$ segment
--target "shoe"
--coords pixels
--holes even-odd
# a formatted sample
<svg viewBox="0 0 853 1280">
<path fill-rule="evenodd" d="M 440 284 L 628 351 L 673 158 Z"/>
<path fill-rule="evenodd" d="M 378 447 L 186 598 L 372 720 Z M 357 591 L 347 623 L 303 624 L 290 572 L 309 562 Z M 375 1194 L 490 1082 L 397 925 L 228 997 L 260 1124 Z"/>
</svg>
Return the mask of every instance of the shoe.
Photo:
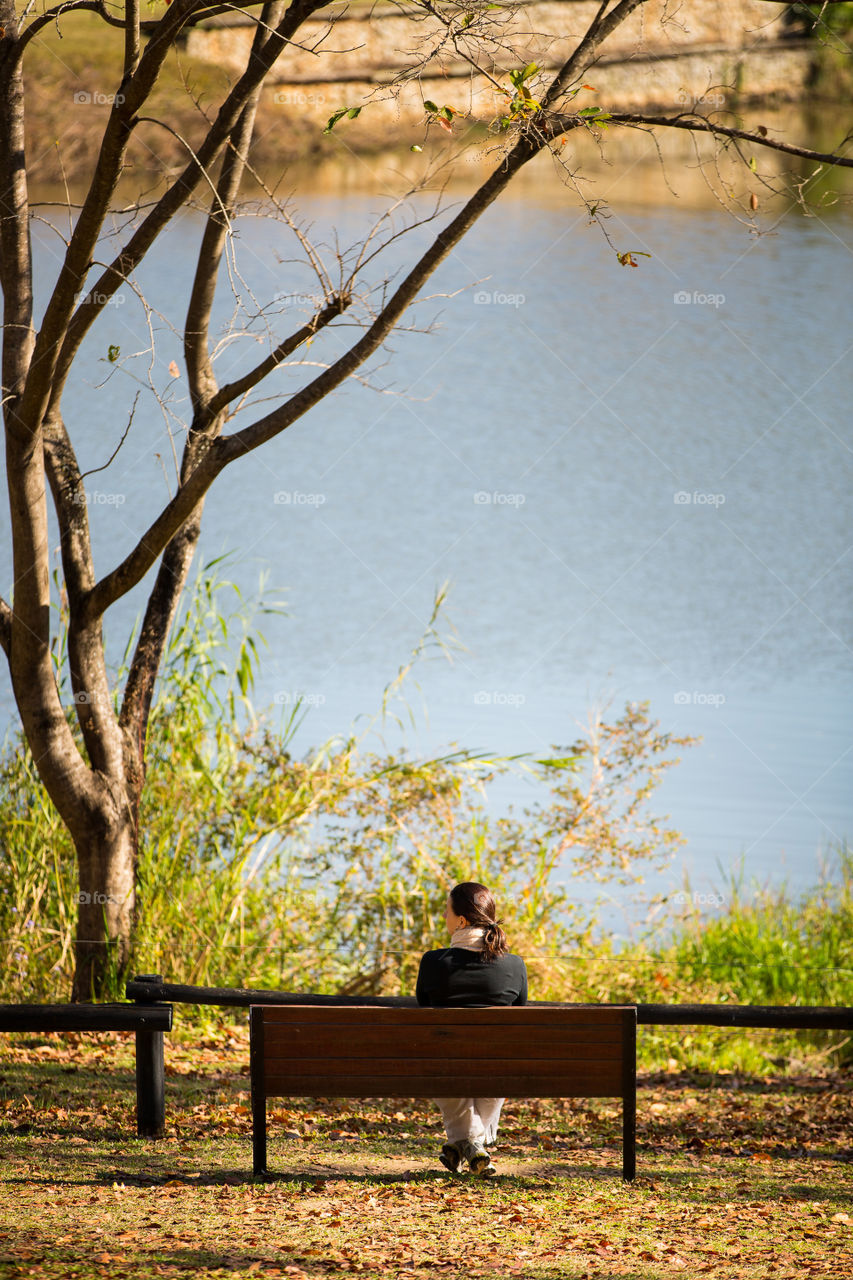
<svg viewBox="0 0 853 1280">
<path fill-rule="evenodd" d="M 458 1172 L 462 1156 L 457 1144 L 449 1142 L 443 1145 L 439 1158 L 441 1164 L 452 1173 Z"/>
<path fill-rule="evenodd" d="M 462 1154 L 467 1160 L 470 1171 L 478 1176 L 492 1176 L 496 1172 L 488 1152 L 481 1144 L 465 1140 L 456 1144 Z"/>
</svg>

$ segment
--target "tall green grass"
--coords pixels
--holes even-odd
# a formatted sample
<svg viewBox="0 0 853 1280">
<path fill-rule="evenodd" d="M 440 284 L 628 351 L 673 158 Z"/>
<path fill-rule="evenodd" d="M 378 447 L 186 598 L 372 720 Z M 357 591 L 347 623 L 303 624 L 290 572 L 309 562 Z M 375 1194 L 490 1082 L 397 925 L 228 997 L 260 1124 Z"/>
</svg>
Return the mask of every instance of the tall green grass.
<svg viewBox="0 0 853 1280">
<path fill-rule="evenodd" d="M 817 885 L 804 894 L 792 897 L 786 887 L 772 888 L 745 885 L 740 877 L 731 877 L 720 893 L 727 905 L 724 914 L 706 919 L 694 912 L 682 918 L 670 951 L 676 968 L 685 981 L 711 983 L 723 999 L 754 1004 L 851 1004 L 853 995 L 853 855 L 845 844 L 839 849 Z"/>
<path fill-rule="evenodd" d="M 654 932 L 617 950 L 591 910 L 583 910 L 555 873 L 630 884 L 649 866 L 664 866 L 682 838 L 648 809 L 649 798 L 676 749 L 692 742 L 661 733 L 643 705 L 630 704 L 615 718 L 593 717 L 587 735 L 542 760 L 523 763 L 539 777 L 547 797 L 520 817 L 491 818 L 484 809 L 484 787 L 511 763 L 458 751 L 429 761 L 370 751 L 369 727 L 296 757 L 291 750 L 299 706 L 279 726 L 253 710 L 251 698 L 261 642 L 247 605 L 232 586 L 209 572 L 201 575 L 172 639 L 151 718 L 142 809 L 133 969 L 201 985 L 239 985 L 338 993 L 411 993 L 422 951 L 443 944 L 445 893 L 458 880 L 475 878 L 493 886 L 514 948 L 529 964 L 532 997 L 553 1000 L 853 1004 L 853 860 L 845 847 L 815 889 L 797 899 L 733 879 L 722 894 L 725 910 L 711 919 L 693 909 L 659 914 Z M 24 742 L 13 733 L 0 756 L 0 972 L 5 1002 L 67 999 L 72 975 L 77 883 L 71 844 L 43 789 Z M 653 1066 L 763 1070 L 804 1060 L 834 1062 L 851 1056 L 843 1037 L 647 1029 L 640 1040 L 641 1062 Z M 386 692 L 381 713 L 390 714 L 414 662 L 440 647 L 441 594 L 423 637 Z M 211 1021 L 219 1014 L 182 1008 L 181 1018 Z M 116 975 L 111 996 L 123 998 L 123 975 Z"/>
<path fill-rule="evenodd" d="M 574 1000 L 641 1003 L 708 1003 L 853 1006 L 853 855 L 845 844 L 831 857 L 818 884 L 796 896 L 783 887 L 766 887 L 734 875 L 718 889 L 723 910 L 711 917 L 693 907 L 664 918 L 652 934 L 617 951 L 606 941 L 593 946 L 572 970 Z M 783 1066 L 793 1069 L 853 1062 L 853 1040 L 848 1033 L 818 1033 L 700 1028 L 644 1028 L 640 1044 L 640 1060 L 646 1065 L 707 1070 L 747 1070 L 761 1073 Z"/>
</svg>

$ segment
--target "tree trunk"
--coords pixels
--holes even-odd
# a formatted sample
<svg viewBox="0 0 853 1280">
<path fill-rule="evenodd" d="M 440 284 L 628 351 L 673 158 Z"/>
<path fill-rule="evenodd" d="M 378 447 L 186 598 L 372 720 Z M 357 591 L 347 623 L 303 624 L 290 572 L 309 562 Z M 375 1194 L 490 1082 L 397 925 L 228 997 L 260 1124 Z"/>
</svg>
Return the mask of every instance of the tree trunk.
<svg viewBox="0 0 853 1280">
<path fill-rule="evenodd" d="M 118 804 L 114 783 L 105 801 L 102 814 L 95 816 L 88 829 L 75 838 L 79 870 L 78 926 L 75 947 L 76 966 L 71 999 L 75 1001 L 89 1001 L 109 995 L 118 996 L 130 962 L 136 907 L 135 887 L 138 847 L 137 806 L 128 795 Z"/>
</svg>

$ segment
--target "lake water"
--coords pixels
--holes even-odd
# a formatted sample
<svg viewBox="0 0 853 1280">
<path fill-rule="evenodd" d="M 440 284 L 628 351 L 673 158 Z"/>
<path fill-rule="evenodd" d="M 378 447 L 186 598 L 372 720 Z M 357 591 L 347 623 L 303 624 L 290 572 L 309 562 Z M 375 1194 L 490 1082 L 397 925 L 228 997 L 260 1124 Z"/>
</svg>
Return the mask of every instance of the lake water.
<svg viewBox="0 0 853 1280">
<path fill-rule="evenodd" d="M 355 716 L 376 710 L 382 692 L 426 624 L 437 584 L 452 583 L 446 613 L 465 649 L 453 661 L 421 664 L 413 700 L 429 712 L 405 738 L 412 750 L 434 753 L 456 744 L 497 753 L 540 752 L 576 739 L 592 705 L 648 699 L 663 728 L 704 738 L 668 776 L 654 803 L 689 840 L 670 873 L 646 887 L 680 886 L 683 874 L 706 897 L 733 871 L 799 889 L 815 881 L 822 856 L 850 833 L 853 810 L 853 593 L 851 589 L 851 213 L 841 206 L 811 218 L 780 207 L 759 239 L 714 206 L 620 202 L 607 226 L 616 249 L 648 252 L 636 270 L 620 267 L 599 231 L 545 178 L 504 195 L 442 268 L 426 292 L 453 295 L 421 304 L 414 318 L 436 331 L 398 334 L 366 385 L 351 383 L 258 453 L 234 465 L 207 498 L 201 556 L 235 553 L 226 573 L 251 594 L 263 570 L 288 601 L 288 617 L 263 619 L 268 641 L 255 702 L 286 704 L 300 692 L 312 706 L 296 740 L 302 748 L 348 729 Z M 132 547 L 175 480 L 171 446 L 161 412 L 144 390 L 128 439 L 111 467 L 87 479 L 99 573 Z M 106 463 L 124 429 L 135 384 L 103 360 L 109 342 L 128 353 L 146 342 L 140 309 L 128 291 L 95 331 L 65 409 L 84 469 Z M 294 248 L 269 218 L 240 222 L 241 294 L 287 295 L 272 328 L 281 336 L 301 322 L 300 297 L 315 292 L 307 275 L 287 262 Z M 140 279 L 164 317 L 180 326 L 199 222 L 188 215 L 160 247 Z M 318 239 L 353 238 L 381 206 L 375 192 L 322 189 L 299 202 Z M 181 344 L 155 315 L 159 335 L 153 381 L 164 389 Z M 532 785 L 518 775 L 496 783 L 490 802 L 495 811 L 533 799 Z M 139 592 L 114 610 L 107 635 L 116 656 L 142 600 Z M 223 353 L 220 378 L 254 363 L 263 347 L 243 342 Z M 356 333 L 347 327 L 314 342 L 308 358 L 327 361 Z M 33 232 L 45 272 L 54 262 L 58 241 L 39 223 Z M 607 912 L 615 928 L 640 913 L 620 889 Z M 291 369 L 278 376 L 272 392 L 299 387 L 314 370 Z M 187 413 L 182 380 L 169 391 L 176 420 Z M 3 547 L 2 580 L 10 578 L 10 551 Z M 129 367 L 144 379 L 145 358 Z"/>
</svg>

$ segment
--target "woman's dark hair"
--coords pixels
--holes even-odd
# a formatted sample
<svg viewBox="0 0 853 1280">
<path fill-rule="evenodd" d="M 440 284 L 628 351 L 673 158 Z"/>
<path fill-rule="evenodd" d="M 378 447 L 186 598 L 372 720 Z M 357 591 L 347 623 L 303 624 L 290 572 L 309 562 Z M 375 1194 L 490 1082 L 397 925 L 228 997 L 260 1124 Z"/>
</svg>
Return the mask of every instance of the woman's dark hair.
<svg viewBox="0 0 853 1280">
<path fill-rule="evenodd" d="M 476 882 L 465 882 L 454 887 L 449 894 L 451 906 L 456 915 L 465 918 L 469 926 L 484 928 L 484 940 L 483 960 L 488 963 L 509 951 L 505 933 L 496 919 L 496 907 L 494 897 L 488 888 Z"/>
</svg>

